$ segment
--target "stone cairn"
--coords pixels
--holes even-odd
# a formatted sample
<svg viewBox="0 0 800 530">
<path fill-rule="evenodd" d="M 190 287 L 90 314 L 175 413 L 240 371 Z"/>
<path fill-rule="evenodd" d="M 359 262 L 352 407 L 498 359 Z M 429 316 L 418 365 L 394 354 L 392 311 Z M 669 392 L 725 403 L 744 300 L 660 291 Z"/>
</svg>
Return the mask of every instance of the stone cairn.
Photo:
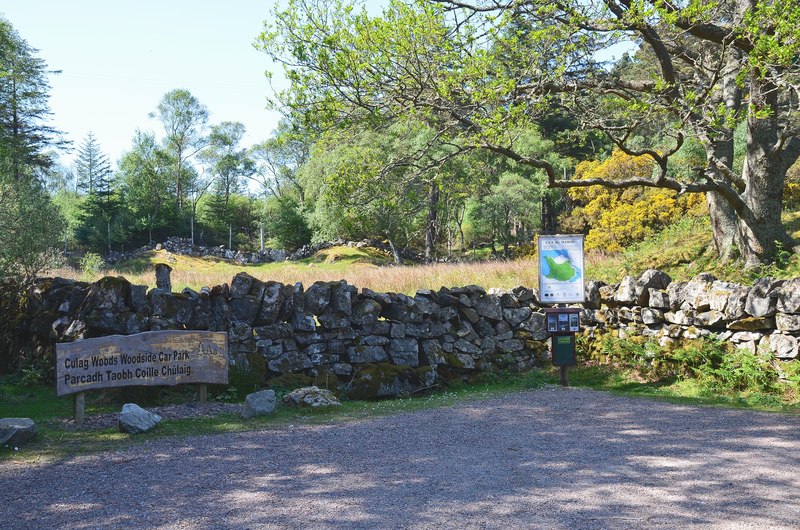
<svg viewBox="0 0 800 530">
<path fill-rule="evenodd" d="M 344 282 L 317 282 L 307 288 L 300 284 L 286 285 L 238 273 L 229 285 L 173 293 L 131 284 L 123 278 L 106 277 L 93 284 L 57 278 L 40 280 L 30 291 L 26 317 L 17 331 L 31 355 L 52 360 L 56 343 L 107 335 L 169 329 L 228 331 L 232 369 L 262 368 L 264 382 L 286 374 L 298 374 L 354 398 L 377 398 L 412 393 L 444 381 L 467 380 L 483 372 L 525 370 L 541 364 L 549 356 L 544 314 L 534 289 L 488 290 L 475 286 L 418 291 L 414 296 L 359 289 Z M 649 270 L 637 278 L 627 277 L 615 285 L 587 281 L 586 299 L 581 316 L 585 335 L 589 340 L 610 332 L 618 336 L 641 335 L 659 341 L 665 348 L 677 341 L 713 335 L 745 348 L 770 352 L 778 359 L 797 358 L 800 332 L 800 280 L 759 279 L 751 287 L 721 281 L 705 273 L 688 282 L 673 282 L 664 272 Z"/>
</svg>

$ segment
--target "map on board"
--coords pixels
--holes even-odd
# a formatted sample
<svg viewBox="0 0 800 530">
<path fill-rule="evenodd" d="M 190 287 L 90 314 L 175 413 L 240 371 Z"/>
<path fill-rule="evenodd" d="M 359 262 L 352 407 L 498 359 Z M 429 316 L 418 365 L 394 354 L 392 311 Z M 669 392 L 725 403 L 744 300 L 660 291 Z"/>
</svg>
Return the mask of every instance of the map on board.
<svg viewBox="0 0 800 530">
<path fill-rule="evenodd" d="M 583 235 L 558 235 L 556 236 L 539 236 L 538 242 L 539 258 L 540 301 L 546 303 L 571 303 L 584 301 L 584 270 L 583 247 Z"/>
</svg>

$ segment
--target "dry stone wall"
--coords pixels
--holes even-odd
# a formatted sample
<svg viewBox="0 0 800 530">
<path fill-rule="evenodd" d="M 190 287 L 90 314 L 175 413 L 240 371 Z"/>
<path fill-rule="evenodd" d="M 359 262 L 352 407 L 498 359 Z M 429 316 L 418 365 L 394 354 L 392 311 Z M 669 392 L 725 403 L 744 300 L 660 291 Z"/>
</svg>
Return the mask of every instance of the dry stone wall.
<svg viewBox="0 0 800 530">
<path fill-rule="evenodd" d="M 52 361 L 56 343 L 107 335 L 169 329 L 228 331 L 233 372 L 256 374 L 258 384 L 294 374 L 357 398 L 390 396 L 418 391 L 442 381 L 467 380 L 483 372 L 530 369 L 548 357 L 545 318 L 534 289 L 519 287 L 508 291 L 471 286 L 419 291 L 413 296 L 359 289 L 342 281 L 287 285 L 238 273 L 230 284 L 179 293 L 133 285 L 123 278 L 107 277 L 93 284 L 55 278 L 40 281 L 28 296 L 27 317 L 18 328 L 18 340 L 25 344 L 28 355 Z M 688 282 L 674 282 L 663 272 L 650 270 L 638 277 L 627 277 L 614 286 L 588 281 L 582 320 L 588 340 L 610 331 L 620 336 L 637 335 L 653 338 L 666 347 L 680 340 L 713 335 L 741 347 L 771 352 L 778 359 L 796 359 L 800 332 L 800 278 L 787 281 L 764 278 L 749 287 L 722 281 L 704 273 Z"/>
</svg>

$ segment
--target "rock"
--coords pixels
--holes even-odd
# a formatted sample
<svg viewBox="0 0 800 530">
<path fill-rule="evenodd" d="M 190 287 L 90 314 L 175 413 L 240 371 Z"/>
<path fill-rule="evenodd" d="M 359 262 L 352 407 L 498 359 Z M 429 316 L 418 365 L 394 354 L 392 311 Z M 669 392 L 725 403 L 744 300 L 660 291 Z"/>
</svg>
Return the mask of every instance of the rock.
<svg viewBox="0 0 800 530">
<path fill-rule="evenodd" d="M 636 281 L 639 290 L 645 292 L 650 289 L 663 290 L 667 289 L 672 282 L 672 278 L 667 273 L 654 269 L 649 269 L 644 271 Z M 642 304 L 646 306 L 646 301 Z"/>
<path fill-rule="evenodd" d="M 599 287 L 600 304 L 610 306 L 616 306 L 615 296 L 617 291 L 617 285 L 615 284 L 613 285 L 604 285 Z"/>
<path fill-rule="evenodd" d="M 353 299 L 356 297 L 357 291 L 355 287 L 349 285 L 343 280 L 332 285 L 330 303 L 332 309 L 339 314 L 343 315 L 350 316 L 352 312 Z"/>
<path fill-rule="evenodd" d="M 305 407 L 304 406 L 316 408 L 320 407 L 341 406 L 341 403 L 331 391 L 326 389 L 321 389 L 315 386 L 311 386 L 298 389 L 291 392 L 283 397 L 282 403 L 291 406 Z"/>
<path fill-rule="evenodd" d="M 675 312 L 666 312 L 664 315 L 665 320 L 670 323 L 685 326 L 689 326 L 694 324 L 694 312 L 690 310 L 679 310 Z"/>
<path fill-rule="evenodd" d="M 782 285 L 778 293 L 777 310 L 783 313 L 791 314 L 800 313 L 800 278 L 793 278 Z"/>
<path fill-rule="evenodd" d="M 389 354 L 394 364 L 399 365 L 415 367 L 419 366 L 419 344 L 416 338 L 396 338 L 391 340 Z"/>
<path fill-rule="evenodd" d="M 351 321 L 358 326 L 366 326 L 377 322 L 382 309 L 380 304 L 374 300 L 368 299 L 363 299 L 356 304 L 352 311 Z"/>
<path fill-rule="evenodd" d="M 261 307 L 258 316 L 258 324 L 272 324 L 277 321 L 280 311 L 286 299 L 286 297 L 283 284 L 271 281 L 264 284 L 263 295 L 261 299 Z"/>
<path fill-rule="evenodd" d="M 601 304 L 600 288 L 607 284 L 603 282 L 591 280 L 586 282 L 585 289 L 585 296 L 584 307 L 588 309 L 599 309 Z"/>
<path fill-rule="evenodd" d="M 0 446 L 6 445 L 15 447 L 21 445 L 34 438 L 38 432 L 35 424 L 33 420 L 28 418 L 4 418 L 0 420 Z"/>
<path fill-rule="evenodd" d="M 651 325 L 660 323 L 664 322 L 664 314 L 662 311 L 648 307 L 642 309 L 641 317 L 643 323 L 647 325 Z"/>
<path fill-rule="evenodd" d="M 437 373 L 435 368 L 431 366 L 425 366 L 414 368 L 407 366 L 398 366 L 386 363 L 365 365 L 356 371 L 349 387 L 348 396 L 354 399 L 371 399 L 393 397 L 400 395 L 408 395 L 432 386 L 435 382 Z"/>
<path fill-rule="evenodd" d="M 737 320 L 745 317 L 746 313 L 745 308 L 748 297 L 750 291 L 750 287 L 739 286 L 735 286 L 731 288 L 732 291 L 728 298 L 727 304 L 725 312 L 727 320 Z"/>
<path fill-rule="evenodd" d="M 779 331 L 786 331 L 791 332 L 800 331 L 800 315 L 796 314 L 791 314 L 777 313 L 775 316 L 776 322 L 776 326 Z"/>
<path fill-rule="evenodd" d="M 736 284 L 717 280 L 712 283 L 708 296 L 709 298 L 709 306 L 712 311 L 719 311 L 724 313 L 726 311 L 731 294 L 733 294 L 737 288 L 742 287 Z"/>
<path fill-rule="evenodd" d="M 478 315 L 494 321 L 500 321 L 503 317 L 502 307 L 498 298 L 494 296 L 481 296 L 476 302 L 474 308 Z"/>
<path fill-rule="evenodd" d="M 753 331 L 773 329 L 775 326 L 775 321 L 773 318 L 765 317 L 747 317 L 731 322 L 727 325 L 727 329 L 738 331 Z"/>
<path fill-rule="evenodd" d="M 480 348 L 472 343 L 467 341 L 462 338 L 457 341 L 454 346 L 456 350 L 471 355 L 479 355 L 483 352 Z"/>
<path fill-rule="evenodd" d="M 769 336 L 769 348 L 776 358 L 786 360 L 798 358 L 798 341 L 796 337 L 779 333 L 774 333 Z"/>
<path fill-rule="evenodd" d="M 361 345 L 359 346 L 350 346 L 347 350 L 347 356 L 350 362 L 354 364 L 375 363 L 384 362 L 388 360 L 388 356 L 384 347 L 377 345 L 373 346 Z"/>
<path fill-rule="evenodd" d="M 161 420 L 161 416 L 146 410 L 133 403 L 124 404 L 118 419 L 118 428 L 120 432 L 135 434 L 144 433 L 154 428 Z"/>
<path fill-rule="evenodd" d="M 331 290 L 330 285 L 324 282 L 318 281 L 306 290 L 304 296 L 304 307 L 310 312 L 315 315 L 321 315 L 330 304 Z"/>
<path fill-rule="evenodd" d="M 703 273 L 688 282 L 682 290 L 682 303 L 681 308 L 689 309 L 693 309 L 699 312 L 710 310 L 710 302 L 709 297 L 712 285 L 716 278 L 711 274 Z"/>
<path fill-rule="evenodd" d="M 263 390 L 257 392 L 248 394 L 245 399 L 245 404 L 241 414 L 243 418 L 248 419 L 257 416 L 270 414 L 275 411 L 276 402 L 276 398 L 274 390 Z"/>
<path fill-rule="evenodd" d="M 529 332 L 532 340 L 540 341 L 545 340 L 548 336 L 546 328 L 546 321 L 544 313 L 535 312 L 525 321 L 519 325 L 519 329 Z"/>
<path fill-rule="evenodd" d="M 235 275 L 231 283 L 230 290 L 230 296 L 234 298 L 242 297 L 248 294 L 253 283 L 256 279 L 250 275 L 244 272 L 240 272 Z"/>
<path fill-rule="evenodd" d="M 520 308 L 511 308 L 503 310 L 503 315 L 507 323 L 513 328 L 515 328 L 530 317 L 533 311 L 528 307 L 522 307 Z"/>
<path fill-rule="evenodd" d="M 754 283 L 747 297 L 745 304 L 745 312 L 754 317 L 769 317 L 776 314 L 779 295 L 779 288 L 785 283 L 781 280 L 775 280 L 772 278 L 759 278 Z"/>
<path fill-rule="evenodd" d="M 648 291 L 649 298 L 648 303 L 649 307 L 654 309 L 661 310 L 670 309 L 670 300 L 669 291 L 650 288 Z"/>
<path fill-rule="evenodd" d="M 711 311 L 702 312 L 695 315 L 694 323 L 699 326 L 708 327 L 725 327 L 726 322 L 724 313 L 717 310 L 709 310 Z"/>
<path fill-rule="evenodd" d="M 633 305 L 638 303 L 639 295 L 636 279 L 631 276 L 625 276 L 619 284 L 619 285 L 614 296 L 614 301 L 626 305 Z"/>
</svg>

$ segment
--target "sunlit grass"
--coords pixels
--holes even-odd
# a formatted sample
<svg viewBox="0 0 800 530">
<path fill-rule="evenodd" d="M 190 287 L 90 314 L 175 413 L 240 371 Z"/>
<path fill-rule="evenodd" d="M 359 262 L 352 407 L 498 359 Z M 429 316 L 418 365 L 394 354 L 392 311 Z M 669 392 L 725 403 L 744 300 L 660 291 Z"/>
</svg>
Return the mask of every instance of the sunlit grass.
<svg viewBox="0 0 800 530">
<path fill-rule="evenodd" d="M 435 289 L 473 284 L 488 288 L 512 288 L 518 286 L 536 287 L 538 280 L 536 262 L 532 260 L 469 262 L 422 265 L 392 266 L 386 265 L 391 261 L 388 255 L 373 249 L 359 249 L 347 247 L 332 247 L 307 260 L 253 265 L 232 264 L 223 260 L 174 255 L 163 251 L 151 251 L 118 267 L 101 272 L 88 279 L 95 280 L 105 275 L 124 276 L 133 283 L 155 287 L 154 265 L 164 262 L 173 268 L 172 277 L 173 290 L 179 291 L 186 287 L 197 290 L 204 286 L 212 286 L 230 282 L 234 275 L 242 271 L 262 280 L 293 284 L 300 281 L 307 286 L 317 281 L 337 281 L 342 279 L 355 286 L 382 292 L 396 292 L 413 294 L 420 289 Z M 80 271 L 66 268 L 50 271 L 51 275 L 84 280 Z"/>
</svg>

